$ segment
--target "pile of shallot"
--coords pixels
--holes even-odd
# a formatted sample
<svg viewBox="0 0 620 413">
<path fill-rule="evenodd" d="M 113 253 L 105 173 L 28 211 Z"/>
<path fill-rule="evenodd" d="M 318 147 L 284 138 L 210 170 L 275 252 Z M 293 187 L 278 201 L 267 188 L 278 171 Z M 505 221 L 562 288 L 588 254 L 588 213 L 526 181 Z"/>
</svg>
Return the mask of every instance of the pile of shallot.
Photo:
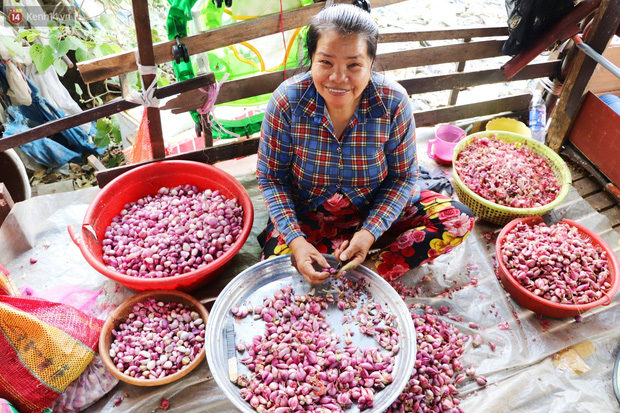
<svg viewBox="0 0 620 413">
<path fill-rule="evenodd" d="M 547 159 L 531 150 L 525 145 L 519 146 L 513 143 L 494 138 L 480 137 L 476 136 L 459 152 L 454 167 L 460 178 L 469 189 L 480 196 L 499 205 L 516 208 L 534 208 L 548 204 L 556 199 L 561 187 Z"/>
<path fill-rule="evenodd" d="M 512 277 L 528 290 L 534 294 L 550 301 L 563 304 L 586 304 L 599 299 L 611 288 L 611 274 L 606 251 L 583 236 L 578 228 L 562 221 L 549 226 L 543 223 L 532 225 L 521 222 L 507 233 L 501 247 L 501 259 Z"/>
<path fill-rule="evenodd" d="M 465 373 L 460 373 L 463 369 L 460 359 L 464 351 L 464 345 L 469 337 L 463 334 L 453 325 L 443 320 L 439 317 L 441 313 L 429 306 L 423 306 L 423 314 L 418 314 L 418 306 L 412 306 L 411 313 L 416 331 L 417 349 L 415 366 L 405 389 L 385 413 L 408 412 L 445 412 L 462 413 L 456 385 L 464 381 L 467 376 L 474 376 L 475 368 L 471 365 Z M 483 386 L 482 379 L 486 385 L 486 379 L 482 376 L 478 376 L 477 382 Z"/>
<path fill-rule="evenodd" d="M 217 190 L 200 191 L 197 187 L 188 185 L 171 188 L 162 187 L 155 196 L 150 195 L 126 205 L 119 215 L 114 218 L 111 224 L 106 230 L 102 245 L 102 259 L 107 266 L 121 273 L 132 276 L 150 278 L 168 277 L 189 272 L 209 264 L 230 249 L 241 234 L 243 226 L 243 209 L 234 198 L 229 200 Z"/>
<path fill-rule="evenodd" d="M 126 375 L 139 379 L 149 380 L 167 377 L 185 368 L 198 356 L 204 344 L 205 334 L 205 324 L 199 313 L 193 311 L 187 306 L 181 303 L 165 303 L 149 297 L 146 301 L 135 304 L 132 310 L 118 327 L 112 331 L 114 337 L 109 352 L 111 358 L 118 369 Z"/>
<path fill-rule="evenodd" d="M 375 399 L 375 393 L 389 385 L 393 379 L 394 356 L 399 352 L 399 336 L 396 326 L 396 317 L 383 310 L 380 304 L 368 299 L 360 300 L 361 295 L 353 292 L 361 285 L 345 280 L 344 292 L 336 298 L 329 293 L 296 295 L 290 286 L 277 290 L 273 297 L 264 299 L 262 305 L 253 306 L 249 302 L 232 309 L 233 316 L 242 318 L 253 313 L 253 318 L 265 321 L 265 334 L 255 336 L 251 343 L 237 342 L 237 350 L 245 354 L 241 361 L 251 370 L 250 378 L 243 374 L 237 380 L 242 397 L 259 412 L 281 413 L 294 411 L 315 412 L 341 412 L 355 404 L 361 410 L 372 407 Z M 342 323 L 346 326 L 341 338 L 326 320 L 326 312 L 332 302 L 338 309 L 345 310 Z M 374 338 L 379 345 L 375 347 L 361 348 L 354 344 L 352 338 L 353 334 L 346 325 L 355 322 L 359 327 L 359 332 Z"/>
</svg>

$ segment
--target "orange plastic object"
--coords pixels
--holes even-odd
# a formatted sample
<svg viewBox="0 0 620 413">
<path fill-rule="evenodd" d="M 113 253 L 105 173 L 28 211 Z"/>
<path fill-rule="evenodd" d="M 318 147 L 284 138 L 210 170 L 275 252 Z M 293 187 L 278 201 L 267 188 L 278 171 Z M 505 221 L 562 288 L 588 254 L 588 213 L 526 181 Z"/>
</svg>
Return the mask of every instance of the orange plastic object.
<svg viewBox="0 0 620 413">
<path fill-rule="evenodd" d="M 149 128 L 148 125 L 148 120 L 147 111 L 144 109 L 138 131 L 134 140 L 134 144 L 130 147 L 124 150 L 123 149 L 128 164 L 133 164 L 151 160 L 153 159 L 153 153 Z"/>
<path fill-rule="evenodd" d="M 620 185 L 620 169 L 617 164 L 620 158 L 620 132 L 618 128 L 620 117 L 612 108 L 607 105 L 598 97 L 589 91 L 585 97 L 571 128 L 568 139 L 614 184 Z"/>
<path fill-rule="evenodd" d="M 583 305 L 573 304 L 565 304 L 555 303 L 534 294 L 523 287 L 509 272 L 501 258 L 501 248 L 508 232 L 521 222 L 531 225 L 536 225 L 542 222 L 542 217 L 527 217 L 514 219 L 503 228 L 496 241 L 496 254 L 498 266 L 498 275 L 505 289 L 511 296 L 515 300 L 524 307 L 536 313 L 555 318 L 560 318 L 578 316 L 589 310 L 602 305 L 608 305 L 620 286 L 619 262 L 615 254 L 609 245 L 594 232 L 580 224 L 571 220 L 563 219 L 562 222 L 575 227 L 580 231 L 583 239 L 589 238 L 593 245 L 600 245 L 607 255 L 609 268 L 611 275 L 611 289 L 598 300 Z"/>
<path fill-rule="evenodd" d="M 215 166 L 191 161 L 170 161 L 154 162 L 137 167 L 117 177 L 102 189 L 89 205 L 82 224 L 81 237 L 76 235 L 72 225 L 68 227 L 69 233 L 87 261 L 95 270 L 129 288 L 138 291 L 143 291 L 161 289 L 191 291 L 205 285 L 221 273 L 245 243 L 252 229 L 254 214 L 252 202 L 244 187 L 233 177 Z M 244 220 L 241 235 L 231 248 L 220 257 L 207 265 L 187 273 L 163 278 L 144 278 L 125 275 L 106 266 L 103 261 L 100 241 L 104 239 L 105 231 L 114 217 L 118 215 L 125 205 L 135 201 L 149 194 L 153 195 L 162 187 L 170 188 L 187 184 L 194 185 L 203 190 L 209 189 L 218 190 L 229 199 L 236 198 L 244 212 Z"/>
</svg>

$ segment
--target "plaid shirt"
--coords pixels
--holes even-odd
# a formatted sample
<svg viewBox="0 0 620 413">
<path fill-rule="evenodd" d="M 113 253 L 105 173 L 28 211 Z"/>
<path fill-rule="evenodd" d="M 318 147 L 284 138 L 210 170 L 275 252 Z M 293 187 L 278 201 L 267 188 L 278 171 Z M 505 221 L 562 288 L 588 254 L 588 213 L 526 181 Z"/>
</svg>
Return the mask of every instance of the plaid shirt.
<svg viewBox="0 0 620 413">
<path fill-rule="evenodd" d="M 340 141 L 335 135 L 333 126 L 326 113 L 325 101 L 318 93 L 309 73 L 304 73 L 289 79 L 281 84 L 271 97 L 262 125 L 261 138 L 258 151 L 257 180 L 272 221 L 288 243 L 298 236 L 303 236 L 297 218 L 319 206 L 338 191 L 344 194 L 366 217 L 361 227 L 371 232 L 376 240 L 397 219 L 406 205 L 419 199 L 420 189 L 416 183 L 418 169 L 415 146 L 415 124 L 406 92 L 399 84 L 374 73 L 362 95 L 360 103 Z"/>
</svg>

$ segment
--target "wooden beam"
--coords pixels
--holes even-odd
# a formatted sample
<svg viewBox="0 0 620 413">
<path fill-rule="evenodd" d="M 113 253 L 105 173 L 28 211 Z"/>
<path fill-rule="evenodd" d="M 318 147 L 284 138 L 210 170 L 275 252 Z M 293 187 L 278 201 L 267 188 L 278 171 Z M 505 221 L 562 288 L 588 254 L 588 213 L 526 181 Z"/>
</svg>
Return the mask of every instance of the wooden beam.
<svg viewBox="0 0 620 413">
<path fill-rule="evenodd" d="M 265 94 L 272 93 L 284 79 L 283 71 L 276 71 L 278 72 L 264 73 L 245 78 L 228 81 L 222 84 L 215 104 L 224 103 Z M 161 109 L 169 109 L 174 114 L 195 110 L 204 106 L 207 96 L 199 91 L 195 90 L 189 92 L 182 97 L 170 99 Z"/>
<path fill-rule="evenodd" d="M 560 60 L 530 64 L 509 81 L 505 79 L 499 68 L 486 70 L 431 76 L 419 77 L 399 80 L 399 83 L 407 90 L 409 94 L 415 94 L 433 92 L 456 88 L 461 89 L 483 85 L 513 81 L 534 79 L 554 76 L 559 69 Z"/>
<path fill-rule="evenodd" d="M 188 160 L 210 164 L 245 156 L 257 154 L 259 138 L 251 138 L 198 150 L 169 156 L 163 160 Z M 125 172 L 142 165 L 158 161 L 159 160 L 154 160 L 133 164 L 127 165 L 95 173 L 97 181 L 99 187 L 102 188 L 115 178 Z"/>
<path fill-rule="evenodd" d="M 126 110 L 139 106 L 138 104 L 121 99 L 75 114 L 66 116 L 62 118 L 48 122 L 20 133 L 3 137 L 0 141 L 0 152 L 45 137 L 49 137 L 68 129 Z M 155 93 L 155 97 L 161 99 L 178 94 L 182 97 L 186 92 L 206 87 L 215 82 L 215 78 L 213 72 L 187 80 L 156 89 Z"/>
<path fill-rule="evenodd" d="M 405 87 L 409 94 L 425 93 L 450 89 L 472 87 L 486 84 L 507 82 L 499 68 L 488 70 L 449 74 L 445 75 L 429 76 L 399 80 L 399 83 Z M 284 79 L 282 71 L 276 72 L 259 74 L 251 77 L 229 81 L 222 84 L 216 103 L 220 104 L 255 96 L 272 93 Z M 169 109 L 175 114 L 197 109 L 203 106 L 208 96 L 196 90 L 188 92 L 181 97 L 170 99 L 162 109 Z M 512 81 L 523 80 L 546 77 L 552 77 L 559 69 L 560 60 L 530 64 L 513 78 Z"/>
<path fill-rule="evenodd" d="M 201 53 L 261 37 L 304 26 L 308 24 L 313 16 L 317 14 L 326 4 L 322 2 L 285 12 L 280 17 L 280 12 L 220 27 L 201 33 L 188 36 L 180 39 L 186 46 L 190 55 Z M 78 69 L 85 83 L 92 83 L 137 70 L 135 49 L 92 60 L 78 63 Z M 176 41 L 170 40 L 153 45 L 155 65 L 173 61 L 172 48 Z M 401 2 L 405 0 L 372 0 L 372 7 L 376 8 Z M 352 0 L 334 0 L 334 3 L 352 3 Z"/>
<path fill-rule="evenodd" d="M 390 70 L 431 65 L 479 59 L 502 56 L 506 56 L 501 51 L 504 40 L 487 40 L 481 41 L 440 46 L 428 47 L 414 49 L 381 54 L 377 56 L 377 62 L 376 67 L 380 70 Z"/>
<path fill-rule="evenodd" d="M 462 39 L 482 37 L 489 37 L 508 36 L 509 34 L 507 26 L 475 26 L 477 27 L 457 28 L 446 28 L 426 30 L 421 30 L 413 32 L 405 32 L 401 31 L 395 32 L 380 32 L 379 37 L 379 43 L 409 42 L 416 41 L 450 40 L 457 39 Z"/>
<path fill-rule="evenodd" d="M 151 67 L 155 66 L 155 61 L 153 48 L 151 27 L 147 0 L 132 0 L 133 16 L 140 17 L 134 19 L 140 64 L 142 67 Z M 152 157 L 155 159 L 165 158 L 165 149 L 161 124 L 161 117 L 158 107 L 146 107 L 147 125 Z M 156 80 L 156 74 L 148 74 L 140 73 L 143 91 L 146 91 L 149 86 Z"/>
<path fill-rule="evenodd" d="M 531 96 L 528 94 L 522 94 L 471 104 L 461 105 L 418 112 L 414 114 L 416 123 L 416 127 L 434 126 L 441 123 L 453 122 L 459 120 L 475 118 L 481 116 L 522 111 L 527 109 Z"/>
<path fill-rule="evenodd" d="M 596 67 L 596 62 L 580 52 L 573 54 L 573 60 L 559 97 L 557 105 L 553 111 L 552 118 L 547 134 L 546 142 L 548 146 L 556 152 L 560 150 L 572 126 L 576 113 L 580 106 L 592 75 Z M 594 18 L 584 41 L 597 52 L 602 54 L 620 24 L 620 2 L 616 0 L 602 0 L 595 14 Z"/>
<path fill-rule="evenodd" d="M 483 41 L 453 45 L 429 47 L 383 54 L 378 55 L 376 65 L 379 70 L 385 71 L 417 66 L 438 64 L 452 62 L 457 59 L 470 60 L 502 56 L 501 49 L 502 41 Z M 283 71 L 267 73 L 261 73 L 250 77 L 228 81 L 222 84 L 216 103 L 219 104 L 255 96 L 272 93 L 284 79 Z M 174 113 L 182 113 L 202 107 L 207 97 L 196 89 L 181 97 L 169 100 L 161 109 L 169 109 Z M 421 87 L 428 91 L 428 86 L 432 84 L 435 90 L 443 90 L 456 87 L 466 87 L 464 83 L 459 84 L 455 82 L 438 89 L 440 82 L 446 81 L 451 75 L 437 77 L 438 82 L 428 83 L 436 78 L 432 77 L 419 81 Z M 529 79 L 529 76 L 541 77 L 548 76 L 549 66 L 542 66 L 535 64 L 523 75 L 517 77 L 513 80 Z M 293 74 L 305 71 L 307 66 L 293 70 L 287 70 L 287 75 Z M 494 73 L 493 78 L 500 82 L 507 80 Z M 481 72 L 478 76 L 482 79 L 491 73 Z M 412 89 L 411 93 L 423 93 L 420 91 Z M 468 76 L 467 72 L 462 75 Z M 496 73 L 497 69 L 491 72 Z"/>
<path fill-rule="evenodd" d="M 87 158 L 88 164 L 96 170 L 94 171 L 102 171 L 107 169 L 99 160 L 95 155 L 89 155 Z"/>
</svg>

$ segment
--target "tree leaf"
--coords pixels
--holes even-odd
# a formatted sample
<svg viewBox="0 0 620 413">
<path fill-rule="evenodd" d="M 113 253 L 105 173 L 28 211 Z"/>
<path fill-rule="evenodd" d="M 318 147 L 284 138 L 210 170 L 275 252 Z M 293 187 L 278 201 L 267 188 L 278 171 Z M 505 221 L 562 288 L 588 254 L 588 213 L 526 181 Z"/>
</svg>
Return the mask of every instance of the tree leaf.
<svg viewBox="0 0 620 413">
<path fill-rule="evenodd" d="M 68 67 L 66 63 L 62 59 L 59 59 L 55 60 L 53 65 L 57 73 L 60 77 L 64 76 L 68 69 Z"/>
<path fill-rule="evenodd" d="M 163 77 L 159 77 L 157 82 L 157 86 L 160 87 L 166 86 L 170 84 L 170 82 L 167 78 Z"/>
<path fill-rule="evenodd" d="M 53 49 L 49 46 L 44 46 L 40 44 L 35 44 L 30 47 L 30 56 L 35 64 L 36 68 L 39 73 L 42 73 L 53 64 L 54 60 L 53 53 Z"/>
<path fill-rule="evenodd" d="M 115 52 L 111 45 L 107 43 L 105 43 L 100 46 L 100 49 L 102 53 L 103 56 L 108 55 L 116 53 Z"/>
<path fill-rule="evenodd" d="M 116 18 L 115 14 L 104 14 L 100 16 L 99 21 L 104 28 L 110 31 L 114 31 L 117 30 L 117 25 Z"/>
<path fill-rule="evenodd" d="M 103 133 L 100 131 L 98 131 L 93 140 L 96 146 L 100 148 L 104 148 L 110 145 L 110 141 L 109 137 L 107 133 Z"/>
<path fill-rule="evenodd" d="M 101 48 L 102 45 L 98 44 L 96 44 L 92 49 L 91 51 L 95 58 L 99 58 L 103 56 L 103 54 Z"/>
<path fill-rule="evenodd" d="M 24 56 L 22 45 L 11 37 L 5 36 L 0 35 L 0 41 L 9 51 L 13 56 L 17 56 L 22 57 Z"/>
<path fill-rule="evenodd" d="M 111 43 L 110 45 L 112 48 L 114 52 L 114 53 L 118 53 L 123 52 L 123 49 L 118 45 L 114 43 Z"/>
<path fill-rule="evenodd" d="M 49 39 L 49 45 L 55 49 L 57 50 L 60 46 L 61 40 L 59 37 L 54 36 Z"/>
<path fill-rule="evenodd" d="M 115 128 L 120 128 L 120 125 L 119 116 L 115 114 L 116 115 L 111 116 L 110 119 L 110 120 L 112 124 Z"/>
<path fill-rule="evenodd" d="M 98 131 L 98 133 L 104 133 L 107 135 L 110 131 L 112 127 L 112 126 L 108 119 L 104 118 L 100 118 L 102 119 L 98 119 L 96 124 L 96 128 Z"/>
<path fill-rule="evenodd" d="M 109 157 L 107 163 L 107 168 L 113 168 L 119 165 L 121 161 L 124 157 L 123 153 L 118 153 L 111 156 Z"/>
<path fill-rule="evenodd" d="M 122 136 L 120 130 L 121 129 L 116 128 L 112 130 L 112 134 L 114 138 L 114 142 L 117 144 L 120 144 L 122 140 Z"/>
<path fill-rule="evenodd" d="M 75 92 L 80 96 L 82 96 L 83 92 L 83 91 L 78 83 L 75 83 Z"/>
<path fill-rule="evenodd" d="M 94 58 L 94 55 L 89 51 L 81 48 L 77 48 L 79 49 L 76 49 L 76 59 L 78 62 L 90 60 Z"/>
<path fill-rule="evenodd" d="M 59 41 L 55 41 L 53 42 L 51 38 L 50 41 L 50 45 L 54 50 L 55 48 L 54 57 L 57 58 L 64 56 L 70 50 L 69 48 L 69 44 L 64 40 Z"/>
<path fill-rule="evenodd" d="M 21 31 L 18 36 L 21 38 L 25 38 L 29 41 L 33 41 L 27 39 L 32 38 L 34 41 L 34 39 L 41 34 L 41 32 L 35 29 L 30 29 L 22 31 Z"/>
<path fill-rule="evenodd" d="M 85 50 L 89 49 L 87 47 L 82 40 L 76 37 L 72 36 L 68 36 L 62 41 L 66 43 L 69 50 L 76 50 L 81 49 Z"/>
</svg>

